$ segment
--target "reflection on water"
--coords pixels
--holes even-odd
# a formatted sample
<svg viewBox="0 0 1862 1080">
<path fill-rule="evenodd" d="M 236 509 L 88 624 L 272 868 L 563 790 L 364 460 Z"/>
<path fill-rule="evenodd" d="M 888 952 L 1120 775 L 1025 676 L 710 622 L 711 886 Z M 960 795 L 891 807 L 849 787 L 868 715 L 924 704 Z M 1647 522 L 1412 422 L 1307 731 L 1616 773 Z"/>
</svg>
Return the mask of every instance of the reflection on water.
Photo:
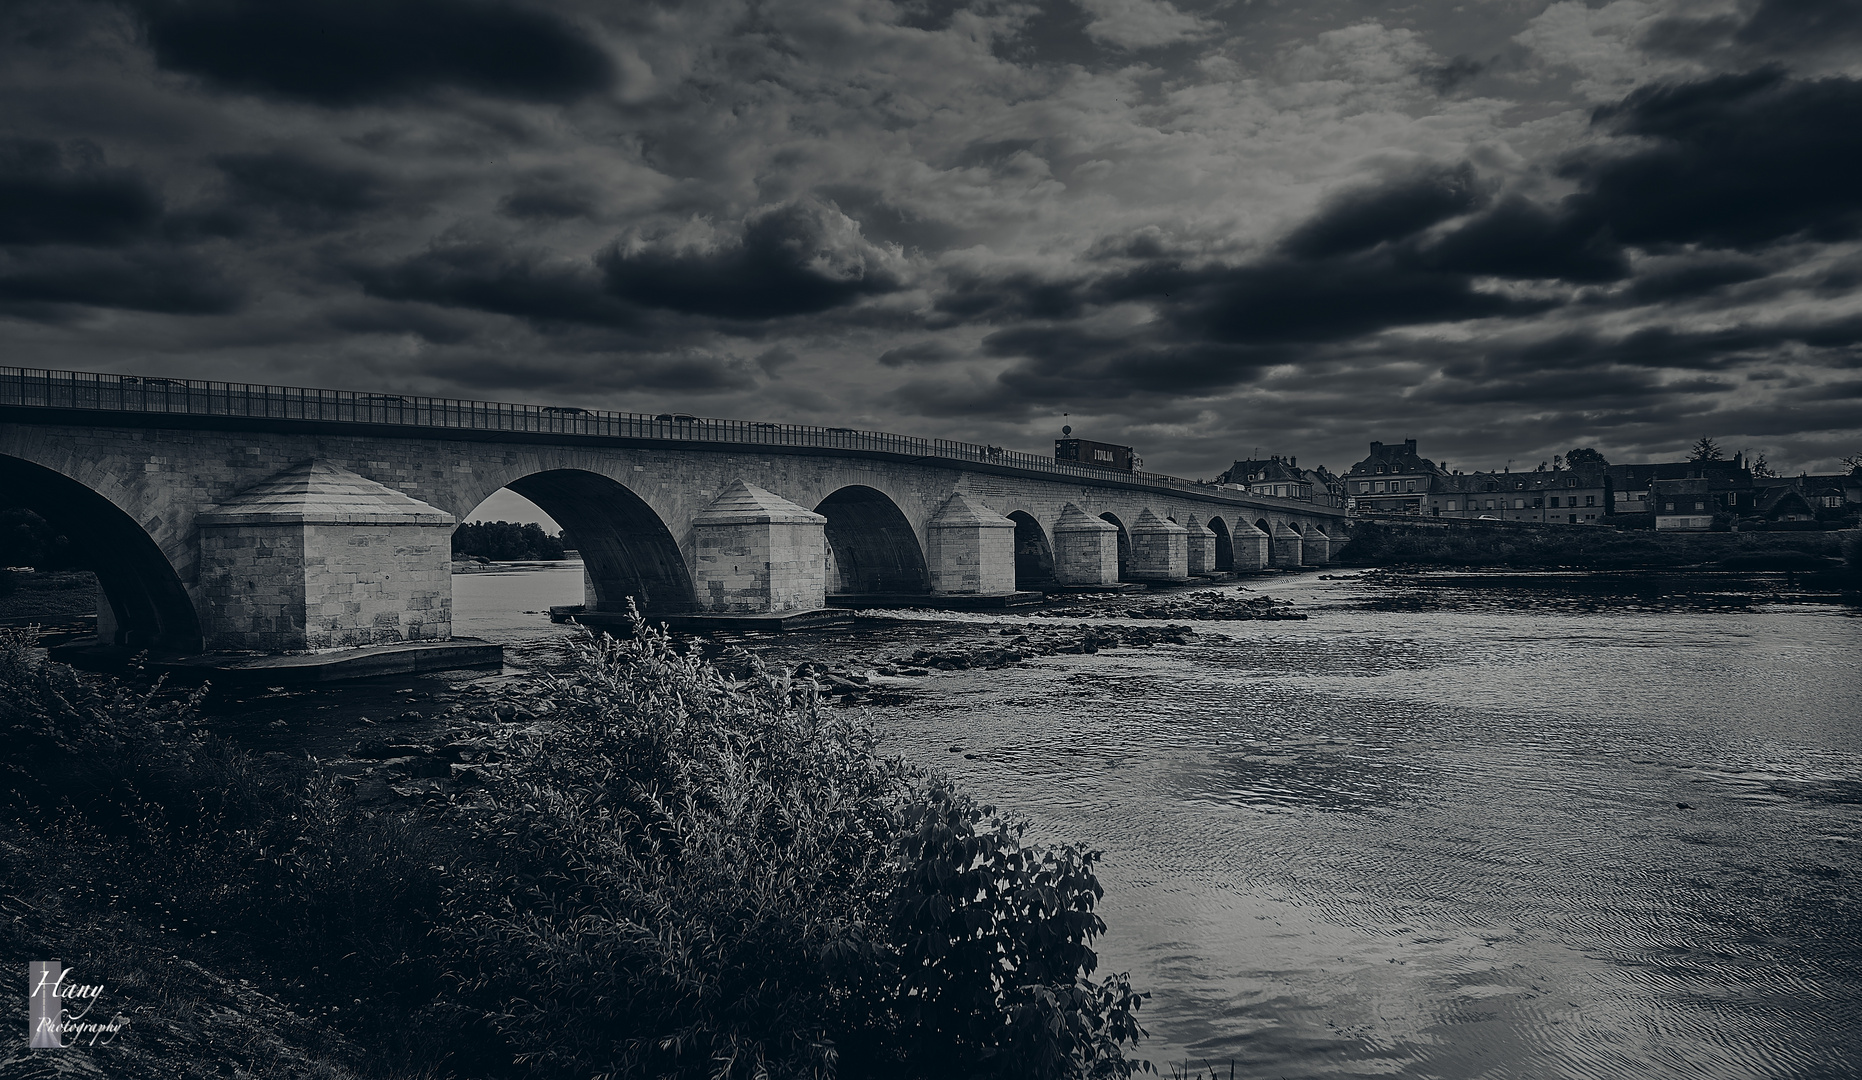
<svg viewBox="0 0 1862 1080">
<path fill-rule="evenodd" d="M 893 749 L 952 772 L 981 796 L 1028 817 L 1046 839 L 1087 839 L 1106 850 L 1102 965 L 1152 990 L 1145 1054 L 1157 1062 L 1210 1061 L 1256 1076 L 1819 1077 L 1862 1074 L 1862 678 L 1862 619 L 1830 607 L 1540 603 L 1532 594 L 1433 590 L 1414 603 L 1385 604 L 1367 583 L 1300 576 L 1258 587 L 1303 603 L 1311 621 L 1202 624 L 1222 636 L 1191 645 L 1044 658 L 1020 669 L 935 675 L 919 699 L 873 713 Z M 562 631 L 476 613 L 478 582 L 456 578 L 455 618 L 484 635 L 535 639 Z M 533 610 L 580 599 L 580 568 L 509 576 L 563 579 L 558 586 L 488 583 L 482 596 L 510 588 Z M 782 640 L 781 654 L 871 646 L 871 634 Z M 938 629 L 931 624 L 888 631 L 897 642 Z"/>
</svg>

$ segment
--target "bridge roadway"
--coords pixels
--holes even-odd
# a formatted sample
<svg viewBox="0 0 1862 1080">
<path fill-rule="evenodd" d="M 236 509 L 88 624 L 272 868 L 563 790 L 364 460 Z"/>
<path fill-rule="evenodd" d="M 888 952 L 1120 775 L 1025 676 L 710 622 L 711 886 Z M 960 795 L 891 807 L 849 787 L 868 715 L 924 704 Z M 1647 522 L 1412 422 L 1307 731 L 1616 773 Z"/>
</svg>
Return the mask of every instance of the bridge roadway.
<svg viewBox="0 0 1862 1080">
<path fill-rule="evenodd" d="M 31 507 L 88 552 L 101 580 L 100 639 L 154 649 L 290 651 L 450 638 L 450 531 L 493 492 L 509 487 L 559 521 L 588 568 L 591 607 L 616 611 L 632 597 L 650 614 L 780 615 L 822 608 L 827 596 L 994 596 L 1051 582 L 1088 585 L 1124 580 L 1185 580 L 1205 571 L 1325 563 L 1344 538 L 1344 511 L 1303 501 L 1254 496 L 1151 473 L 1124 473 L 979 445 L 846 429 L 131 376 L 0 368 L 0 502 Z"/>
</svg>

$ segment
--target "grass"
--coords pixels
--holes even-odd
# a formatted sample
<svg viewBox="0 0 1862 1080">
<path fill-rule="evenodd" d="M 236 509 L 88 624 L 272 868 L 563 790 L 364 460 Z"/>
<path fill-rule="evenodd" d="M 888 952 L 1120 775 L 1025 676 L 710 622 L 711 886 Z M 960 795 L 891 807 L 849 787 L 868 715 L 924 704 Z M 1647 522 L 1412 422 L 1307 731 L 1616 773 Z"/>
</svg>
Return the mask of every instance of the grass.
<svg viewBox="0 0 1862 1080">
<path fill-rule="evenodd" d="M 58 959 L 107 986 L 104 1006 L 132 1023 L 113 1045 L 79 1051 L 110 1076 L 531 1077 L 1126 1077 L 1137 1067 L 1139 995 L 1123 976 L 1095 977 L 1097 854 L 1084 846 L 1032 847 L 1010 822 L 934 777 L 882 756 L 848 711 L 821 709 L 814 685 L 754 667 L 739 681 L 640 626 L 633 640 L 583 639 L 569 668 L 460 717 L 446 736 L 468 761 L 390 805 L 374 805 L 315 761 L 255 754 L 201 729 L 198 699 L 138 681 L 86 676 L 41 658 L 20 633 L 0 632 L 0 768 L 7 772 L 0 845 L 8 955 Z"/>
</svg>

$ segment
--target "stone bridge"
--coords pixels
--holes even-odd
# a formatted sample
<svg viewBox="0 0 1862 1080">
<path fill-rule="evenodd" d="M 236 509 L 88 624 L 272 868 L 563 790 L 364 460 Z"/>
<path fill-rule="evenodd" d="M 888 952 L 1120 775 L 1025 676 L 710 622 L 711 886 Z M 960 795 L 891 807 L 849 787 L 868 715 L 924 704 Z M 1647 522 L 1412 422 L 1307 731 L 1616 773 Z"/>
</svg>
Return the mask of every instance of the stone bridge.
<svg viewBox="0 0 1862 1080">
<path fill-rule="evenodd" d="M 977 445 L 840 429 L 211 382 L 0 368 L 0 502 L 32 507 L 89 553 L 101 581 L 100 640 L 154 649 L 287 651 L 450 638 L 450 531 L 492 493 L 509 487 L 557 520 L 587 566 L 591 607 L 617 611 L 632 597 L 650 614 L 780 615 L 863 601 L 895 603 L 912 596 L 985 598 L 1049 584 L 1098 585 L 1124 580 L 1185 581 L 1211 571 L 1325 564 L 1344 539 L 1344 511 L 1310 503 L 1249 495 L 1159 475 L 1115 471 Z"/>
</svg>

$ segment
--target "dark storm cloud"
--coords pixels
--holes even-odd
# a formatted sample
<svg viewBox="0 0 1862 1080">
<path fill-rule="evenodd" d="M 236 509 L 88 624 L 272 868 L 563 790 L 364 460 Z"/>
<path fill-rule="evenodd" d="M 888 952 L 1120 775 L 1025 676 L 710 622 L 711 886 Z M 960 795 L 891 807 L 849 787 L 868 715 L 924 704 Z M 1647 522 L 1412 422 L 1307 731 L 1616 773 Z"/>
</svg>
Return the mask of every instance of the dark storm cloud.
<svg viewBox="0 0 1862 1080">
<path fill-rule="evenodd" d="M 1031 319 L 1065 319 L 1077 316 L 1084 310 L 1086 300 L 1079 280 L 1047 280 L 1031 272 L 1014 272 L 1002 275 L 967 273 L 953 274 L 947 288 L 935 301 L 934 310 L 959 322 L 997 322 Z"/>
<path fill-rule="evenodd" d="M 540 102 L 568 102 L 606 88 L 613 78 L 610 60 L 581 30 L 545 10 L 491 0 L 276 0 L 253 4 L 228 0 L 136 0 L 129 6 L 140 16 L 157 61 L 167 69 L 199 76 L 216 86 L 340 107 L 399 98 L 438 88 L 457 88 L 497 97 Z"/>
<path fill-rule="evenodd" d="M 1790 59 L 1851 49 L 1862 42 L 1862 7 L 1848 0 L 1762 0 L 1746 19 L 1732 13 L 1708 16 L 1668 15 L 1653 21 L 1643 32 L 1638 43 L 1651 52 L 1701 58 L 1723 53 L 1742 59 Z"/>
<path fill-rule="evenodd" d="M 640 306 L 733 320 L 763 320 L 824 312 L 871 295 L 893 291 L 902 286 L 873 249 L 851 237 L 833 235 L 822 211 L 800 206 L 784 206 L 747 219 L 740 235 L 706 251 L 660 244 L 611 248 L 598 259 L 611 293 Z"/>
<path fill-rule="evenodd" d="M 239 308 L 244 290 L 229 281 L 212 261 L 186 252 L 150 248 L 103 251 L 78 248 L 40 248 L 0 259 L 0 307 L 26 318 L 60 322 L 69 317 L 61 305 L 82 305 L 184 315 L 222 314 Z"/>
<path fill-rule="evenodd" d="M 1644 87 L 1596 113 L 1597 126 L 1648 140 L 1643 148 L 1622 154 L 1582 158 L 1566 164 L 1564 174 L 1580 181 L 1584 190 L 1569 201 L 1570 220 L 1606 226 L 1618 242 L 1647 246 L 1695 243 L 1747 249 L 1800 237 L 1826 242 L 1862 236 L 1862 115 L 1862 81 L 1843 78 L 1794 80 L 1779 68 L 1679 84 Z"/>
<path fill-rule="evenodd" d="M 33 245 L 59 243 L 108 246 L 127 243 L 149 234 L 163 214 L 161 197 L 142 175 L 132 170 L 108 167 L 101 149 L 89 141 L 77 140 L 61 145 L 46 139 L 0 139 L 0 244 Z"/>
<path fill-rule="evenodd" d="M 1487 275 L 1520 280 L 1553 279 L 1576 283 L 1616 281 L 1629 275 L 1629 260 L 1608 231 L 1586 216 L 1548 210 L 1518 195 L 1501 201 L 1491 210 L 1418 251 L 1421 264 L 1439 271 L 1470 275 Z"/>
<path fill-rule="evenodd" d="M 471 393 L 497 393 L 555 391 L 569 397 L 582 397 L 593 391 L 666 390 L 693 393 L 710 393 L 751 387 L 756 382 L 744 365 L 714 355 L 634 356 L 544 367 L 507 356 L 478 356 L 450 357 L 432 368 L 432 373 Z"/>
<path fill-rule="evenodd" d="M 1729 285 L 1741 284 L 1766 277 L 1772 271 L 1763 264 L 1750 259 L 1709 257 L 1678 265 L 1645 272 L 1639 275 L 1627 291 L 1626 299 L 1637 304 L 1652 304 L 1710 293 Z"/>
<path fill-rule="evenodd" d="M 412 301 L 497 313 L 540 323 L 577 323 L 613 327 L 634 327 L 641 323 L 639 310 L 607 293 L 600 276 L 589 263 L 551 258 L 546 252 L 512 250 L 490 243 L 439 244 L 414 257 L 386 267 L 363 267 L 356 272 L 368 294 L 386 299 Z"/>
<path fill-rule="evenodd" d="M 1454 167 L 1436 167 L 1393 182 L 1355 189 L 1334 198 L 1313 218 L 1294 230 L 1282 243 L 1283 250 L 1297 259 L 1320 259 L 1359 252 L 1385 242 L 1402 239 L 1449 218 L 1469 212 L 1483 201 L 1471 166 L 1465 163 Z"/>
<path fill-rule="evenodd" d="M 925 340 L 887 350 L 879 356 L 878 361 L 881 365 L 895 368 L 922 365 L 935 365 L 961 358 L 962 353 L 936 340 Z"/>
<path fill-rule="evenodd" d="M 515 219 L 543 221 L 596 217 L 599 207 L 599 195 L 591 186 L 560 175 L 544 175 L 525 178 L 516 189 L 499 201 L 500 213 Z"/>
<path fill-rule="evenodd" d="M 286 224 L 313 232 L 337 228 L 398 201 L 388 179 L 374 170 L 325 162 L 294 150 L 260 153 L 220 155 L 214 162 L 226 177 L 235 207 L 272 212 Z"/>
</svg>

